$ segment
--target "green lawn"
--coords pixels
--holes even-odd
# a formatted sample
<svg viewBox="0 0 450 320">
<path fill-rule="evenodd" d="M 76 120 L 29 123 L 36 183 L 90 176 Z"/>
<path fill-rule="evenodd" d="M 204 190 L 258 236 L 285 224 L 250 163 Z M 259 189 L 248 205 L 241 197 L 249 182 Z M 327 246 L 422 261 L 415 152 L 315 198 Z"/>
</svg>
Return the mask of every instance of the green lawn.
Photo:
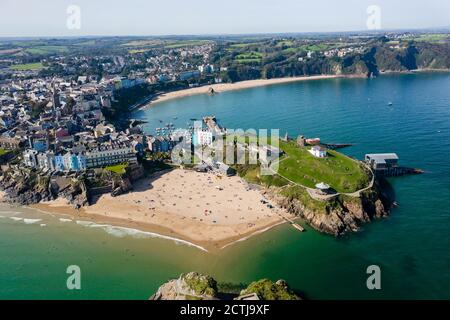
<svg viewBox="0 0 450 320">
<path fill-rule="evenodd" d="M 0 156 L 2 156 L 10 152 L 10 150 L 5 150 L 7 149 L 0 148 Z"/>
<path fill-rule="evenodd" d="M 129 165 L 127 164 L 117 164 L 119 165 L 107 166 L 105 169 L 118 174 L 124 174 L 125 172 L 125 168 Z"/>
<path fill-rule="evenodd" d="M 21 64 L 13 65 L 10 68 L 10 69 L 20 71 L 35 70 L 39 70 L 45 67 L 40 62 L 38 63 Z"/>
<path fill-rule="evenodd" d="M 317 183 L 324 182 L 339 192 L 346 193 L 351 193 L 367 186 L 369 182 L 369 178 L 367 174 L 358 162 L 338 152 L 332 150 L 328 150 L 328 157 L 321 159 L 315 157 L 308 152 L 307 148 L 298 148 L 295 142 L 288 142 L 280 141 L 280 148 L 287 154 L 280 160 L 278 172 L 281 176 L 288 178 L 292 181 L 307 187 L 314 188 Z"/>
</svg>

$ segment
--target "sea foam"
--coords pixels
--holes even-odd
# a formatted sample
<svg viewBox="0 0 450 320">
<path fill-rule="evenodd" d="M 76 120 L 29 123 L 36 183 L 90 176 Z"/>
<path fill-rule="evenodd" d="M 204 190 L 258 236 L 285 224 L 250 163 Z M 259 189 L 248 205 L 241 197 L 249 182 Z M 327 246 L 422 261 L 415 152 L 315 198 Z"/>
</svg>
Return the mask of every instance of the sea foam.
<svg viewBox="0 0 450 320">
<path fill-rule="evenodd" d="M 109 234 L 113 236 L 122 238 L 128 236 L 135 238 L 141 239 L 150 238 L 159 238 L 173 241 L 178 244 L 182 244 L 197 248 L 203 251 L 208 252 L 205 248 L 190 242 L 176 238 L 162 235 L 157 233 L 149 232 L 131 228 L 115 226 L 107 224 L 97 224 L 92 222 L 86 221 L 76 221 L 77 223 L 84 226 L 92 228 L 99 228 L 103 230 Z"/>
<path fill-rule="evenodd" d="M 42 219 L 29 219 L 25 218 L 24 220 L 23 218 L 24 223 L 29 224 L 33 224 L 37 222 L 42 221 Z"/>
</svg>

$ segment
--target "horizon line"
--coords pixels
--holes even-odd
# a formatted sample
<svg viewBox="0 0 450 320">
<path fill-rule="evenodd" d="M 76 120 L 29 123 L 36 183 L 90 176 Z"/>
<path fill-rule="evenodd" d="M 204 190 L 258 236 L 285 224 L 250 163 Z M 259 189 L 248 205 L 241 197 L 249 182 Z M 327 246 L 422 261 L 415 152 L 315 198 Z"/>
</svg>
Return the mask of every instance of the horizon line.
<svg viewBox="0 0 450 320">
<path fill-rule="evenodd" d="M 389 32 L 434 31 L 439 31 L 450 32 L 450 26 L 442 26 L 438 27 L 410 28 L 400 28 L 368 30 L 367 29 L 363 30 L 331 31 L 308 31 L 300 32 L 302 31 L 272 32 L 237 33 L 226 33 L 182 34 L 158 34 L 136 35 L 131 34 L 117 35 L 97 35 L 93 34 L 89 35 L 46 35 L 24 36 L 0 36 L 0 39 L 17 39 L 21 40 L 32 39 L 65 39 L 70 38 L 74 39 L 79 38 L 126 38 L 153 37 L 157 38 L 176 37 L 219 37 L 242 36 L 263 36 L 286 35 L 299 35 L 344 34 L 361 33 L 372 34 L 376 34 Z"/>
</svg>

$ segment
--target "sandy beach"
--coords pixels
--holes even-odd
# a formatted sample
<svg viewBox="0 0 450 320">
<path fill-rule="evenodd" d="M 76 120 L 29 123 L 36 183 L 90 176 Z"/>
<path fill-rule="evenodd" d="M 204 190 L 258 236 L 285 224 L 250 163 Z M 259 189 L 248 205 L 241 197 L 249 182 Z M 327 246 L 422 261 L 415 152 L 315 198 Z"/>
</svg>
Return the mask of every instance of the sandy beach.
<svg viewBox="0 0 450 320">
<path fill-rule="evenodd" d="M 183 97 L 201 94 L 208 94 L 210 89 L 213 88 L 216 93 L 219 93 L 228 91 L 245 89 L 264 86 L 303 81 L 326 79 L 348 77 L 352 76 L 334 75 L 319 75 L 315 76 L 308 76 L 283 78 L 251 80 L 232 83 L 226 83 L 209 85 L 164 93 L 159 95 L 143 108 L 153 105 L 153 104 L 169 100 Z"/>
<path fill-rule="evenodd" d="M 234 242 L 258 233 L 284 222 L 283 216 L 290 216 L 285 210 L 275 207 L 270 209 L 266 204 L 260 203 L 263 198 L 260 191 L 249 188 L 244 180 L 238 177 L 221 177 L 211 173 L 200 173 L 180 169 L 176 169 L 171 171 L 158 173 L 149 178 L 142 179 L 135 183 L 133 192 L 113 198 L 109 194 L 98 197 L 92 205 L 78 210 L 72 209 L 64 199 L 38 204 L 33 207 L 49 212 L 71 215 L 77 219 L 92 221 L 98 223 L 108 223 L 177 238 L 196 244 L 210 251 L 218 250 Z"/>
</svg>

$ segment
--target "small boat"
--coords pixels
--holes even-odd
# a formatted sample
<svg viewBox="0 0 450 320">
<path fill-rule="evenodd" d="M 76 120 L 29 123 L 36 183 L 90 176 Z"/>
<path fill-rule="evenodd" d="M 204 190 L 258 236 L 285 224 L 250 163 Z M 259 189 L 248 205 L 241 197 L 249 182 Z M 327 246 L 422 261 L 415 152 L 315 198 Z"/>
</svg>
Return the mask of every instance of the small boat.
<svg viewBox="0 0 450 320">
<path fill-rule="evenodd" d="M 173 117 L 174 121 L 175 120 L 179 119 L 177 117 Z"/>
<path fill-rule="evenodd" d="M 389 101 L 388 106 L 392 106 L 393 104 L 394 103 L 390 102 Z"/>
</svg>

